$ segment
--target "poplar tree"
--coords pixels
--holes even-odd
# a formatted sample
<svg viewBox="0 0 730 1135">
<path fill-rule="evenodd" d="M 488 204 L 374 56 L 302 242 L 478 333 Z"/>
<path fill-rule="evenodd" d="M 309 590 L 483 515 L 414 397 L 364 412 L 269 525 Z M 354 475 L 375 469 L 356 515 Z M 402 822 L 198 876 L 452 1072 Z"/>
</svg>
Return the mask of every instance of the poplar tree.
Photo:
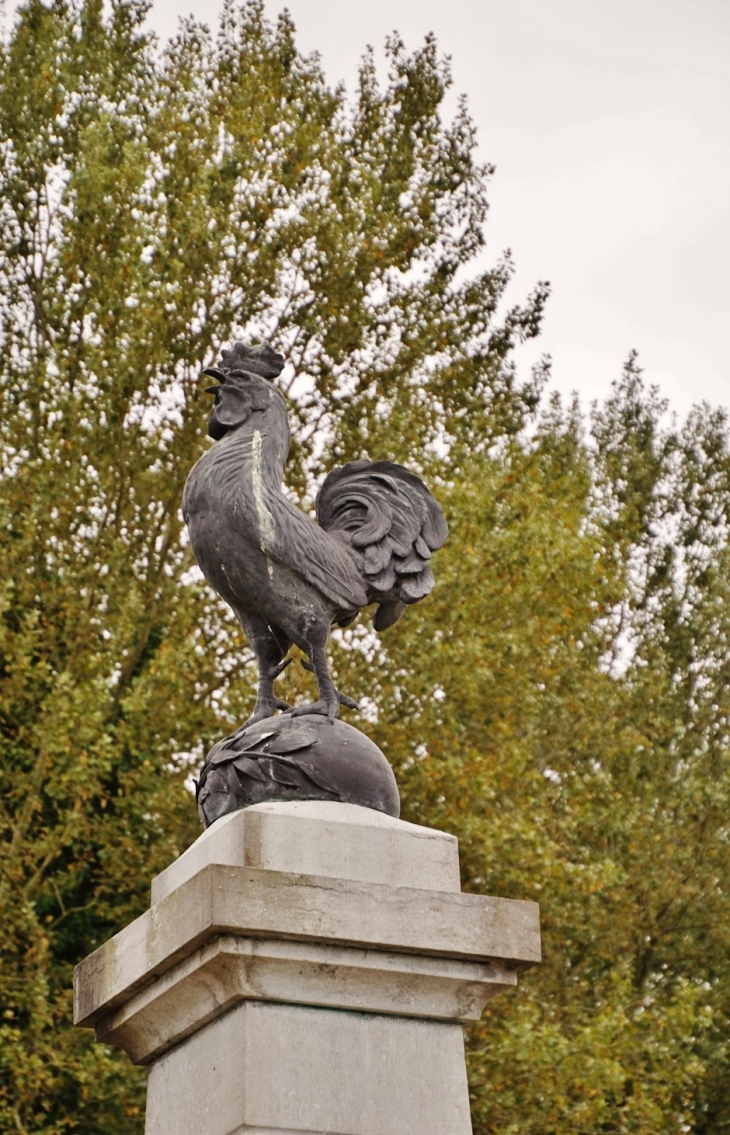
<svg viewBox="0 0 730 1135">
<path fill-rule="evenodd" d="M 465 367 L 501 416 L 520 423 L 534 399 L 534 383 L 519 386 L 504 363 L 511 341 L 536 330 L 543 292 L 497 321 L 492 318 L 510 273 L 507 263 L 461 282 L 461 271 L 482 245 L 486 172 L 475 162 L 473 129 L 463 106 L 449 127 L 438 116 L 449 75 L 431 39 L 411 56 L 397 39 L 388 44 L 390 79 L 380 87 L 372 57 L 364 61 L 354 106 L 327 87 L 317 62 L 297 53 L 288 16 L 268 25 L 260 3 L 226 7 L 216 37 L 192 22 L 159 54 L 143 32 L 144 3 L 115 3 L 107 20 L 100 2 L 24 6 L 0 56 L 0 315 L 2 399 L 2 691 L 0 703 L 3 942 L 0 1123 L 18 1131 L 141 1131 L 142 1079 L 137 1069 L 69 1024 L 72 965 L 146 907 L 150 877 L 195 838 L 198 823 L 184 782 L 212 739 L 249 712 L 249 651 L 195 572 L 181 532 L 180 498 L 187 471 L 207 443 L 200 371 L 235 334 L 267 334 L 285 354 L 296 427 L 289 483 L 305 495 L 319 461 L 363 451 L 423 448 L 443 430 L 438 403 L 456 399 Z"/>
<path fill-rule="evenodd" d="M 727 544 L 730 462 L 725 416 L 702 407 L 681 427 L 669 424 L 632 357 L 611 398 L 589 418 L 544 396 L 545 367 L 520 377 L 512 360 L 515 344 L 538 333 L 546 288 L 509 307 L 510 258 L 481 270 L 490 170 L 476 160 L 474 130 L 463 102 L 451 124 L 442 115 L 449 74 L 432 38 L 411 54 L 396 36 L 387 45 L 388 78 L 378 81 L 375 57 L 366 54 L 352 101 L 327 85 L 317 60 L 298 53 L 289 16 L 267 23 L 261 2 L 225 6 L 216 34 L 190 20 L 162 51 L 145 34 L 144 3 L 23 5 L 0 51 L 0 709 L 0 900 L 3 922 L 0 986 L 0 1130 L 27 1132 L 142 1132 L 145 1079 L 127 1058 L 71 1026 L 71 967 L 147 907 L 149 881 L 199 834 L 189 779 L 211 743 L 248 715 L 252 702 L 251 655 L 229 616 L 200 579 L 185 540 L 179 508 L 186 473 L 207 444 L 201 371 L 233 337 L 268 337 L 283 354 L 295 436 L 286 479 L 306 509 L 324 469 L 358 456 L 400 459 L 424 474 L 447 510 L 453 537 L 436 561 L 437 591 L 379 640 L 364 619 L 335 638 L 337 681 L 363 703 L 362 726 L 394 763 L 406 817 L 459 835 L 465 888 L 541 901 L 546 962 L 494 1003 L 468 1040 L 475 1133 L 722 1132 L 728 1125 L 728 669 Z M 281 687 L 288 700 L 309 699 L 311 677 L 291 666 Z"/>
</svg>

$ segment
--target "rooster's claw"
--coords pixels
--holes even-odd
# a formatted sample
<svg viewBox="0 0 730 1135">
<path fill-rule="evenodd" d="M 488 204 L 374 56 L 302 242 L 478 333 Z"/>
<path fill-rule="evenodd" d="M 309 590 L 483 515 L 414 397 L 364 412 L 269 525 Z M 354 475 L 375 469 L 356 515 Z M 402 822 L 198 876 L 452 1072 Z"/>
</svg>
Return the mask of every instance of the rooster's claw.
<svg viewBox="0 0 730 1135">
<path fill-rule="evenodd" d="M 287 711 L 289 716 L 294 717 L 309 715 L 319 715 L 328 717 L 332 722 L 338 717 L 340 705 L 339 701 L 333 703 L 329 703 L 323 700 L 318 701 L 307 705 L 298 706 Z"/>
<path fill-rule="evenodd" d="M 315 714 L 326 716 L 332 721 L 338 717 L 340 706 L 344 705 L 348 708 L 359 711 L 359 704 L 353 699 L 339 691 L 335 691 L 337 701 L 326 701 L 321 699 L 314 703 L 294 708 L 287 711 L 291 716 L 301 716 L 309 714 Z"/>
</svg>

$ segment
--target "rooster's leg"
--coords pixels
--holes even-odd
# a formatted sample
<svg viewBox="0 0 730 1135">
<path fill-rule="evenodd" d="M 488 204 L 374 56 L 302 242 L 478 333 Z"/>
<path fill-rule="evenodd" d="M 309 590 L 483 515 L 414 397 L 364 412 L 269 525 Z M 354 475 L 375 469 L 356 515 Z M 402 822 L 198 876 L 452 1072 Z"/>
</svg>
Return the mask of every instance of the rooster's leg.
<svg viewBox="0 0 730 1135">
<path fill-rule="evenodd" d="M 357 701 L 338 690 L 336 690 L 340 704 L 359 711 L 360 707 Z M 301 664 L 303 668 L 312 673 L 315 673 L 314 666 L 307 659 L 302 659 Z"/>
<path fill-rule="evenodd" d="M 340 693 L 336 688 L 330 674 L 327 662 L 325 644 L 319 643 L 311 645 L 309 653 L 311 666 L 305 666 L 314 673 L 318 684 L 319 700 L 315 703 L 298 707 L 290 711 L 291 716 L 300 716 L 308 714 L 321 714 L 333 720 L 338 716 L 341 703 L 353 708 L 359 708 L 354 700 Z"/>
<path fill-rule="evenodd" d="M 273 716 L 277 709 L 282 710 L 290 709 L 288 704 L 274 695 L 274 681 L 291 661 L 285 657 L 290 647 L 290 641 L 279 628 L 272 627 L 259 617 L 236 611 L 247 637 L 256 655 L 259 671 L 259 678 L 256 704 L 253 713 L 245 723 L 244 727 L 266 718 Z"/>
</svg>

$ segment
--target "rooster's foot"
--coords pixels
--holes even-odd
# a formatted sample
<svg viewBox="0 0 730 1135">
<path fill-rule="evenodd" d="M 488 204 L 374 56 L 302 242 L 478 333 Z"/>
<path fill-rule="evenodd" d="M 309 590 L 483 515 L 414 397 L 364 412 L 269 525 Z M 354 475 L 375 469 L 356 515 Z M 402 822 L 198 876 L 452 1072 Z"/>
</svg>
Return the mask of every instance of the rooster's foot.
<svg viewBox="0 0 730 1135">
<path fill-rule="evenodd" d="M 286 712 L 293 717 L 314 714 L 326 716 L 332 721 L 338 717 L 340 706 L 344 705 L 351 709 L 359 710 L 359 704 L 347 695 L 335 690 L 335 698 L 331 700 L 320 699 L 314 703 L 294 708 Z"/>
<path fill-rule="evenodd" d="M 332 722 L 339 715 L 340 701 L 328 702 L 321 699 L 313 703 L 293 708 L 287 712 L 289 716 L 294 717 L 309 715 L 318 715 L 327 716 Z"/>
<path fill-rule="evenodd" d="M 268 719 L 273 716 L 277 710 L 284 711 L 289 711 L 292 707 L 286 702 L 273 696 L 271 699 L 261 700 L 258 701 L 251 716 L 245 721 L 238 732 L 242 732 L 250 726 L 262 720 Z"/>
</svg>

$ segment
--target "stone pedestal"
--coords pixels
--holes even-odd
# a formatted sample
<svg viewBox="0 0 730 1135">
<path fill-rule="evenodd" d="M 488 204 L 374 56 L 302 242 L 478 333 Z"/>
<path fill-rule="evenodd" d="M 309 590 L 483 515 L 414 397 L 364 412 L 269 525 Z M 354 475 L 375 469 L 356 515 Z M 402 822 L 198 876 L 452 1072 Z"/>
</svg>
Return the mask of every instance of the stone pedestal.
<svg viewBox="0 0 730 1135">
<path fill-rule="evenodd" d="M 95 1027 L 97 1040 L 121 1046 L 136 1063 L 149 1065 L 146 1135 L 310 1135 L 469 1135 L 471 1128 L 461 1025 L 478 1020 L 488 998 L 516 985 L 518 972 L 541 960 L 537 904 L 460 893 L 457 841 L 453 836 L 399 821 L 369 809 L 334 802 L 262 803 L 221 818 L 182 856 L 152 882 L 151 909 L 81 963 L 75 973 L 75 1022 Z"/>
</svg>

